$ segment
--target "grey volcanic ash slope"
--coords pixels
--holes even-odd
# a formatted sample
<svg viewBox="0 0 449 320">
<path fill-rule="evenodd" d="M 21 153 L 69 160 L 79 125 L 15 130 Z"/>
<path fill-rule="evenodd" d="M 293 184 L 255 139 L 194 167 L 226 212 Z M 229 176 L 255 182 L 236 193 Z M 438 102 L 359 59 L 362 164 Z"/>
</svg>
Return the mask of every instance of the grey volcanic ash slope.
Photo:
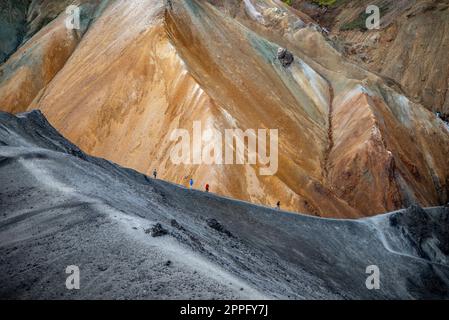
<svg viewBox="0 0 449 320">
<path fill-rule="evenodd" d="M 449 210 L 445 208 L 422 209 L 418 207 L 372 218 L 357 220 L 333 220 L 293 214 L 223 198 L 152 179 L 104 160 L 88 156 L 57 133 L 38 111 L 16 116 L 0 112 L 0 298 L 40 299 L 79 298 L 319 298 L 351 299 L 356 298 L 449 298 L 449 257 L 448 228 Z M 81 270 L 81 290 L 70 291 L 65 288 L 65 267 L 76 264 Z M 373 264 L 379 266 L 381 274 L 380 290 L 369 290 L 365 287 L 366 267 Z M 168 233 L 156 238 L 145 232 L 158 222 Z"/>
</svg>

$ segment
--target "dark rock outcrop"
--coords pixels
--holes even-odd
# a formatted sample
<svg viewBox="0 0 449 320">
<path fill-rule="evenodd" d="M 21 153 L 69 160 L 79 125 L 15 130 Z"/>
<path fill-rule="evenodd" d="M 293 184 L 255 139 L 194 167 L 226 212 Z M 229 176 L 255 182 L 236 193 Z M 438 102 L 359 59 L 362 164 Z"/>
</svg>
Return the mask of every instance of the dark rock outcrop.
<svg viewBox="0 0 449 320">
<path fill-rule="evenodd" d="M 284 48 L 279 48 L 277 53 L 277 57 L 280 62 L 284 68 L 286 68 L 290 66 L 293 62 L 294 61 L 294 57 L 292 53 L 286 49 Z"/>
<path fill-rule="evenodd" d="M 152 227 L 151 228 L 146 230 L 145 232 L 150 234 L 153 237 L 158 237 L 163 236 L 168 234 L 168 232 L 159 222 Z"/>
</svg>

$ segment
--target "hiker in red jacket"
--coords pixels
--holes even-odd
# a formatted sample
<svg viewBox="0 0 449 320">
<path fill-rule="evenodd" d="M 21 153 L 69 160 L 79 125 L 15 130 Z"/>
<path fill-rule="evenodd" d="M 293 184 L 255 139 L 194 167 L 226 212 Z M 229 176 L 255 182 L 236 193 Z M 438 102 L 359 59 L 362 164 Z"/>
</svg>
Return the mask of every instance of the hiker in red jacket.
<svg viewBox="0 0 449 320">
<path fill-rule="evenodd" d="M 205 188 L 206 192 L 209 192 L 209 184 L 206 184 Z"/>
</svg>

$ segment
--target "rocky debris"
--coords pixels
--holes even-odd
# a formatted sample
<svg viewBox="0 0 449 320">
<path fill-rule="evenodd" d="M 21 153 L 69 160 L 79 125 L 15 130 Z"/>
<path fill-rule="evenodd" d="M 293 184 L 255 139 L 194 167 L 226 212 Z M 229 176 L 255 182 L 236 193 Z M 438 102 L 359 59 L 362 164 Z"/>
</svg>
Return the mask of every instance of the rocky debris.
<svg viewBox="0 0 449 320">
<path fill-rule="evenodd" d="M 156 223 L 153 227 L 150 228 L 145 230 L 145 233 L 149 234 L 153 237 L 159 237 L 168 234 L 168 232 L 160 223 Z"/>
<path fill-rule="evenodd" d="M 284 68 L 286 68 L 290 66 L 293 62 L 294 61 L 294 57 L 292 53 L 290 52 L 285 48 L 279 48 L 277 53 L 277 57 L 280 62 Z"/>
<path fill-rule="evenodd" d="M 98 265 L 97 267 L 99 271 L 103 272 L 107 270 L 108 268 L 108 266 L 106 265 Z"/>
<path fill-rule="evenodd" d="M 215 219 L 212 218 L 207 220 L 207 224 L 209 227 L 218 231 L 225 234 L 230 237 L 233 237 L 232 233 L 229 231 L 220 223 Z"/>
<path fill-rule="evenodd" d="M 184 244 L 188 245 L 197 251 L 201 252 L 205 252 L 205 250 L 201 242 L 195 235 L 195 234 L 188 230 L 186 228 L 179 224 L 179 223 L 176 219 L 172 219 L 170 222 L 171 225 L 175 230 L 169 234 L 179 241 Z M 179 232 L 176 231 L 181 231 Z"/>
<path fill-rule="evenodd" d="M 177 221 L 178 220 L 172 219 L 170 223 L 172 227 L 173 227 L 179 230 L 184 231 L 185 231 L 185 228 L 180 225 Z"/>
<path fill-rule="evenodd" d="M 444 122 L 449 123 L 449 112 L 448 114 L 442 113 L 440 113 L 439 118 L 444 121 Z"/>
</svg>

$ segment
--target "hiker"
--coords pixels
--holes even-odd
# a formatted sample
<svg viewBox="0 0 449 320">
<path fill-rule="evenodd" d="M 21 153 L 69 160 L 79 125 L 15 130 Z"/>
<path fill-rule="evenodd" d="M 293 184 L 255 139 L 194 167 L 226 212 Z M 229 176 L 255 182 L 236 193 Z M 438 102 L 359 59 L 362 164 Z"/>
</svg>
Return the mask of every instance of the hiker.
<svg viewBox="0 0 449 320">
<path fill-rule="evenodd" d="M 154 179 L 157 179 L 157 171 L 155 168 L 153 171 L 153 175 Z"/>
<path fill-rule="evenodd" d="M 194 182 L 195 181 L 191 178 L 189 182 L 190 188 L 191 189 L 192 189 Z"/>
<path fill-rule="evenodd" d="M 279 200 L 276 205 L 276 206 L 279 211 L 281 207 L 279 206 L 281 206 L 281 202 Z"/>
<path fill-rule="evenodd" d="M 205 188 L 206 192 L 209 192 L 209 184 L 206 184 Z"/>
</svg>

